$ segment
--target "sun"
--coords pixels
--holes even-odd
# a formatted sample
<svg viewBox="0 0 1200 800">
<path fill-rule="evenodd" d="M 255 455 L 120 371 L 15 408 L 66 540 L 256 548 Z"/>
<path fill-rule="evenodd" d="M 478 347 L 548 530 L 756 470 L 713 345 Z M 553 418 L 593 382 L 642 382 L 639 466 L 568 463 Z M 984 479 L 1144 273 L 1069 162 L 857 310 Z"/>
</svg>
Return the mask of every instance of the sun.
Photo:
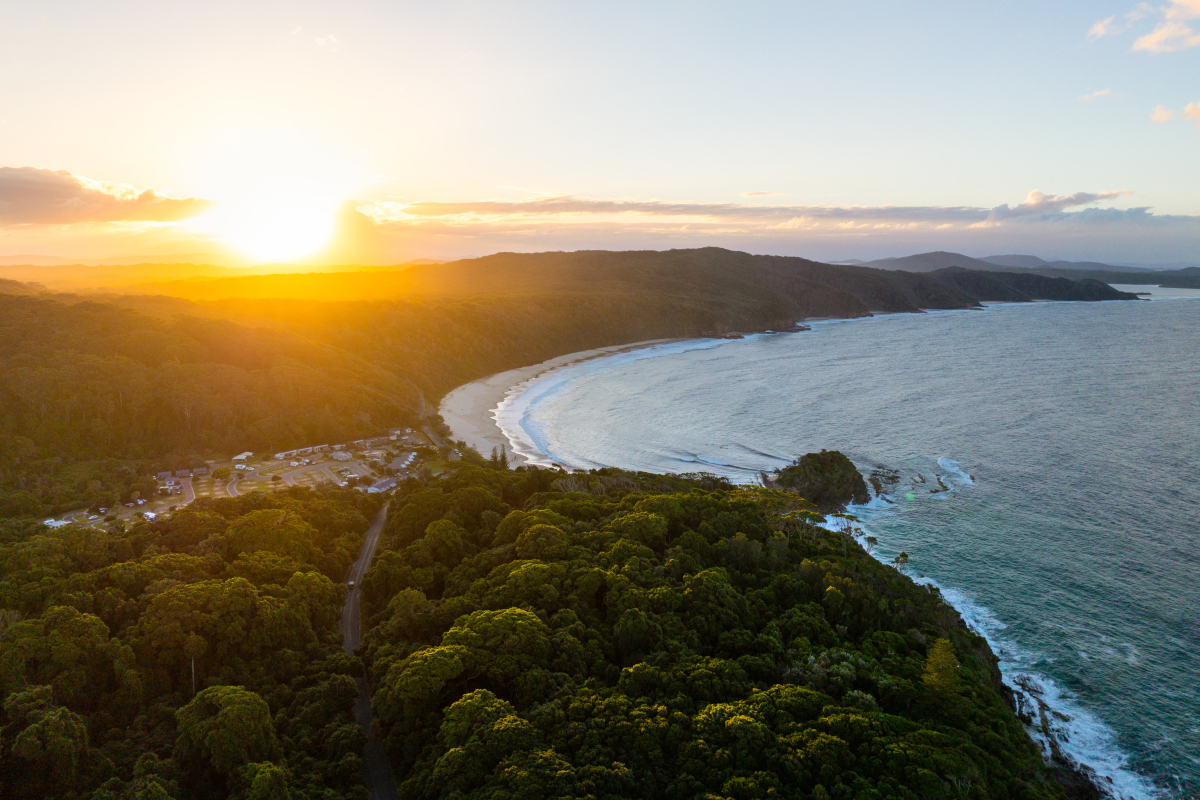
<svg viewBox="0 0 1200 800">
<path fill-rule="evenodd" d="M 203 181 L 214 200 L 212 210 L 195 220 L 195 227 L 248 257 L 260 262 L 284 262 L 316 256 L 333 241 L 339 210 L 362 182 L 357 170 L 332 154 L 329 148 L 301 138 L 291 131 L 269 131 L 229 138 L 218 145 L 207 160 Z"/>
<path fill-rule="evenodd" d="M 337 211 L 345 199 L 329 188 L 298 177 L 281 177 L 255 187 L 224 209 L 221 236 L 228 245 L 254 259 L 265 261 L 283 261 L 302 258 L 316 254 L 327 246 L 333 238 Z"/>
</svg>

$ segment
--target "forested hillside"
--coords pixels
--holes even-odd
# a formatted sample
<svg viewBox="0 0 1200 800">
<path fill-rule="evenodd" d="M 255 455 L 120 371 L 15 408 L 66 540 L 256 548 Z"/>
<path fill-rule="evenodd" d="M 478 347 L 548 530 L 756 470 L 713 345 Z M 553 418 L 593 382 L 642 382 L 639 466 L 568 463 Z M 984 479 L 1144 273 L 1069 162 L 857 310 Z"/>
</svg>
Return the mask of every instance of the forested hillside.
<svg viewBox="0 0 1200 800">
<path fill-rule="evenodd" d="M 291 491 L 196 503 L 172 518 L 109 531 L 5 523 L 0 532 L 0 799 L 87 798 L 94 800 L 210 800 L 214 798 L 362 798 L 362 732 L 351 717 L 360 662 L 343 654 L 337 628 L 344 591 L 341 581 L 381 500 L 354 490 Z"/>
<path fill-rule="evenodd" d="M 43 514 L 90 498 L 123 495 L 143 481 L 153 462 L 230 455 L 244 450 L 265 451 L 377 434 L 384 426 L 415 422 L 419 393 L 411 382 L 371 361 L 296 334 L 185 315 L 164 320 L 106 303 L 72 302 L 0 294 L 0 515 Z"/>
<path fill-rule="evenodd" d="M 262 275 L 177 282 L 151 287 L 177 296 L 0 295 L 0 514 L 47 514 L 86 497 L 120 494 L 156 459 L 227 457 L 241 451 L 275 451 L 359 437 L 416 420 L 422 391 L 431 402 L 469 380 L 583 349 L 661 338 L 711 336 L 730 332 L 788 328 L 800 319 L 974 307 L 984 300 L 1132 298 L 1101 284 L 995 272 L 913 274 L 706 248 L 697 250 L 510 254 L 382 272 Z"/>
<path fill-rule="evenodd" d="M 404 798 L 604 797 L 609 798 L 1050 798 L 1064 795 L 1008 705 L 992 652 L 938 596 L 869 557 L 849 535 L 817 528 L 799 495 L 765 490 L 736 490 L 719 481 L 602 471 L 568 477 L 548 471 L 499 471 L 467 465 L 433 484 L 410 487 L 394 499 L 386 546 L 363 583 L 372 627 L 365 646 L 375 705 Z"/>
</svg>

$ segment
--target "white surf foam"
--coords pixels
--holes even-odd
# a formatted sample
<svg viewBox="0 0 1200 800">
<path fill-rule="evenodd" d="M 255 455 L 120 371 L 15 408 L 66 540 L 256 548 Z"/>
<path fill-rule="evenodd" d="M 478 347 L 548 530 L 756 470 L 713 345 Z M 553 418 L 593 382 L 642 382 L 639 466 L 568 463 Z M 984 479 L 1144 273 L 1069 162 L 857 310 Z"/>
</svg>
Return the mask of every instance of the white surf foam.
<svg viewBox="0 0 1200 800">
<path fill-rule="evenodd" d="M 1035 723 L 1025 727 L 1049 759 L 1054 746 L 1065 756 L 1091 773 L 1099 786 L 1117 800 L 1166 800 L 1170 794 L 1130 768 L 1129 759 L 1116 743 L 1116 734 L 1108 725 L 1082 706 L 1074 695 L 1031 666 L 1042 660 L 1038 654 L 1025 651 L 1003 635 L 1006 625 L 988 608 L 978 603 L 964 590 L 944 586 L 934 579 L 921 575 L 913 576 L 908 568 L 901 568 L 918 584 L 936 588 L 946 602 L 956 610 L 970 629 L 984 638 L 998 658 L 1003 682 L 1017 695 L 1019 709 L 1029 714 Z M 891 565 L 891 549 L 866 527 L 873 516 L 889 512 L 889 504 L 877 501 L 882 498 L 873 497 L 870 503 L 848 507 L 846 512 L 860 518 L 851 532 L 862 545 L 869 536 L 877 543 L 871 554 L 880 562 Z M 953 459 L 942 457 L 937 461 L 958 489 L 976 485 L 974 479 Z M 844 520 L 830 516 L 822 525 L 831 530 L 845 530 Z M 1043 717 L 1049 732 L 1048 736 L 1042 727 Z"/>
<path fill-rule="evenodd" d="M 649 358 L 701 349 L 709 349 L 733 342 L 759 338 L 768 334 L 751 334 L 741 340 L 719 339 L 694 339 L 649 346 L 599 357 L 555 369 L 529 379 L 510 388 L 491 414 L 498 427 L 508 440 L 513 450 L 530 464 L 549 467 L 562 466 L 571 469 L 586 469 L 601 466 L 601 464 L 578 462 L 553 452 L 550 440 L 543 425 L 533 416 L 539 407 L 567 389 L 571 382 L 581 377 Z"/>
</svg>

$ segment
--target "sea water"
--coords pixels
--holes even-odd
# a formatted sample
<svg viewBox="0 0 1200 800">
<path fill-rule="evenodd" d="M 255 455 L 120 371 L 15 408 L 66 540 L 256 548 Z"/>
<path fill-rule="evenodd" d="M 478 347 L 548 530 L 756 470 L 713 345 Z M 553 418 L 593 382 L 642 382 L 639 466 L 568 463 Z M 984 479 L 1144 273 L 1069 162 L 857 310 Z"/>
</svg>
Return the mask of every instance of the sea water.
<svg viewBox="0 0 1200 800">
<path fill-rule="evenodd" d="M 507 398 L 495 415 L 513 444 L 533 460 L 576 468 L 610 466 L 659 472 L 711 472 L 745 483 L 821 448 L 842 450 L 864 471 L 880 466 L 898 470 L 902 480 L 856 513 L 884 562 L 904 550 L 912 578 L 933 584 L 994 647 L 1008 685 L 1047 706 L 1052 733 L 1063 751 L 1091 769 L 1116 797 L 1195 797 L 1200 789 L 1200 297 L 1157 297 L 1138 302 L 1005 304 L 974 311 L 897 315 L 815 324 L 811 332 L 680 342 L 590 361 L 549 375 Z"/>
</svg>

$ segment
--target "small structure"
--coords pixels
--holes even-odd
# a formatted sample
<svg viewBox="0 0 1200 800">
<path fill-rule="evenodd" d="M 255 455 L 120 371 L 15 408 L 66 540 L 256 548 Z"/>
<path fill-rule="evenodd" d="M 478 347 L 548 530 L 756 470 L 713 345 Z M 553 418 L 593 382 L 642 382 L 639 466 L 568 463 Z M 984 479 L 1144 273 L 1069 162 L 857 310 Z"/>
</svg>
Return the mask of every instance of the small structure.
<svg viewBox="0 0 1200 800">
<path fill-rule="evenodd" d="M 178 481 L 174 478 L 170 478 L 165 481 L 165 485 L 168 487 L 173 487 L 177 485 Z"/>
<path fill-rule="evenodd" d="M 378 481 L 370 486 L 367 493 L 378 493 L 389 490 L 395 487 L 398 483 L 397 479 L 393 477 L 394 478 L 388 478 Z"/>
<path fill-rule="evenodd" d="M 191 470 L 192 476 L 203 476 L 207 475 L 209 471 L 207 467 L 202 467 Z"/>
<path fill-rule="evenodd" d="M 146 521 L 154 521 L 157 517 L 156 513 L 149 511 L 142 513 L 142 515 Z"/>
<path fill-rule="evenodd" d="M 172 477 L 172 471 L 162 471 L 157 473 L 157 480 L 166 480 Z"/>
<path fill-rule="evenodd" d="M 190 477 L 191 471 L 187 469 L 182 470 L 177 470 L 175 473 L 175 477 Z"/>
<path fill-rule="evenodd" d="M 47 527 L 52 528 L 58 528 L 69 524 L 69 522 L 65 520 L 46 519 L 43 524 Z"/>
<path fill-rule="evenodd" d="M 352 460 L 352 456 L 349 452 L 341 451 L 337 451 L 331 454 L 331 456 L 334 460 L 341 461 L 348 461 Z"/>
<path fill-rule="evenodd" d="M 235 456 L 230 460 L 234 461 L 240 461 L 244 462 L 254 454 L 248 451 L 242 453 Z"/>
</svg>

